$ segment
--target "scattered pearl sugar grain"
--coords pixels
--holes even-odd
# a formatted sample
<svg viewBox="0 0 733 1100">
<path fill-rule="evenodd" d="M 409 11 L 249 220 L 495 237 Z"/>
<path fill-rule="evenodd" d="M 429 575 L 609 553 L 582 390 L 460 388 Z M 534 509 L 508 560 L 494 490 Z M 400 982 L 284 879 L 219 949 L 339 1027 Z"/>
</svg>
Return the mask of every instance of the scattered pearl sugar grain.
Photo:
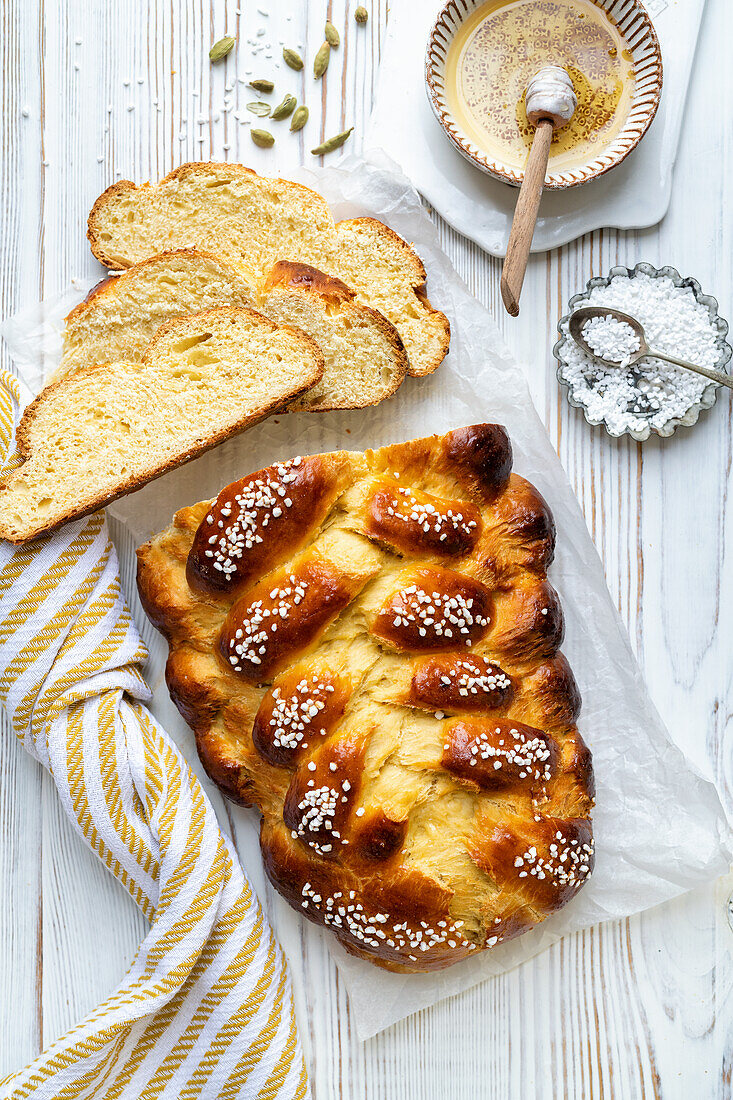
<svg viewBox="0 0 733 1100">
<path fill-rule="evenodd" d="M 672 420 L 680 419 L 701 397 L 709 383 L 707 379 L 653 358 L 645 358 L 634 366 L 605 367 L 583 352 L 569 334 L 566 321 L 559 355 L 564 362 L 563 375 L 575 399 L 586 407 L 590 419 L 597 422 L 604 421 L 612 434 L 619 435 L 626 430 L 662 429 Z M 698 302 L 691 287 L 678 287 L 669 276 L 655 277 L 639 271 L 635 276 L 615 275 L 607 285 L 595 286 L 574 308 L 588 305 L 614 307 L 637 318 L 643 326 L 649 346 L 704 366 L 715 367 L 719 359 L 718 336 L 706 307 Z M 596 337 L 607 346 L 612 337 L 596 328 Z M 595 352 L 613 358 L 598 347 Z M 614 340 L 620 341 L 619 333 L 614 333 Z"/>
</svg>

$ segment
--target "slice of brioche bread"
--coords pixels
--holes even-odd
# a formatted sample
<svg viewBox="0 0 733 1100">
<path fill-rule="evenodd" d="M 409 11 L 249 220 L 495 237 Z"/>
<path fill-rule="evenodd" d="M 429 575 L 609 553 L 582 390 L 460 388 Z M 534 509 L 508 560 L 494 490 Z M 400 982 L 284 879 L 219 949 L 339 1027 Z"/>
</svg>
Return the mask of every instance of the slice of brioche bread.
<svg viewBox="0 0 733 1100">
<path fill-rule="evenodd" d="M 161 328 L 140 362 L 120 362 L 81 370 L 46 388 L 25 411 L 18 432 L 18 446 L 24 462 L 0 484 L 0 537 L 21 543 L 126 494 L 252 425 L 321 380 L 324 360 L 315 340 L 299 330 L 277 324 L 252 310 L 224 308 L 169 322 Z"/>
<path fill-rule="evenodd" d="M 424 266 L 408 244 L 374 218 L 350 220 L 335 224 L 327 203 L 318 193 L 288 181 L 267 179 L 240 165 L 201 162 L 182 165 L 155 185 L 118 181 L 96 200 L 89 217 L 88 236 L 94 256 L 114 270 L 127 267 L 168 249 L 195 248 L 209 252 L 261 282 L 277 259 L 305 263 L 341 279 L 356 291 L 359 300 L 382 313 L 398 330 L 408 353 L 410 375 L 421 376 L 433 372 L 448 352 L 450 333 L 447 317 L 432 308 L 425 292 Z"/>
<path fill-rule="evenodd" d="M 432 373 L 448 354 L 450 339 L 450 326 L 447 318 L 431 306 L 426 291 L 426 271 L 418 255 L 404 240 L 381 222 L 371 217 L 338 222 L 335 227 L 337 239 L 335 272 L 356 292 L 357 297 L 385 315 L 398 331 L 408 353 L 410 375 L 421 376 Z"/>
<path fill-rule="evenodd" d="M 381 313 L 357 302 L 355 293 L 341 281 L 308 265 L 279 260 L 272 268 L 261 289 L 257 306 L 273 320 L 301 328 L 315 339 L 324 354 L 324 373 L 322 381 L 290 405 L 290 409 L 321 411 L 362 407 L 377 404 L 394 393 L 404 379 L 408 366 L 407 356 L 399 333 Z"/>
<path fill-rule="evenodd" d="M 208 253 L 181 250 L 154 257 L 116 277 L 108 278 L 93 289 L 85 300 L 66 317 L 62 359 L 52 381 L 79 369 L 120 360 L 139 361 L 163 322 L 220 307 L 254 307 L 254 294 L 247 279 Z"/>
<path fill-rule="evenodd" d="M 84 367 L 93 366 L 103 360 L 138 360 L 160 324 L 181 314 L 198 312 L 212 304 L 250 304 L 274 320 L 299 327 L 313 336 L 324 354 L 324 379 L 291 407 L 316 411 L 355 408 L 376 404 L 393 394 L 405 376 L 408 360 L 398 333 L 380 313 L 357 302 L 355 294 L 344 283 L 306 265 L 282 261 L 273 266 L 261 288 L 254 289 L 230 267 L 206 253 L 186 250 L 161 254 L 127 269 L 121 276 L 107 280 L 68 316 L 63 356 L 55 378 Z"/>
</svg>

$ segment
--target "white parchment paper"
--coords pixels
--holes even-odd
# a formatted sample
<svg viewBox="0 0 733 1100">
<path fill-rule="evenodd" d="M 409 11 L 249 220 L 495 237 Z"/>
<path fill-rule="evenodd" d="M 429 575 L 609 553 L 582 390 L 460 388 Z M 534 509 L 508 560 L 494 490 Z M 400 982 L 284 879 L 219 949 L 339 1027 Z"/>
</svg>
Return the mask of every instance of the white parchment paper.
<svg viewBox="0 0 733 1100">
<path fill-rule="evenodd" d="M 375 409 L 318 415 L 301 413 L 275 417 L 116 504 L 110 510 L 140 541 L 167 525 L 177 507 L 214 495 L 228 482 L 277 459 L 329 449 L 374 447 L 483 420 L 503 422 L 512 437 L 515 470 L 533 480 L 553 508 L 558 531 L 557 555 L 549 577 L 560 593 L 566 617 L 565 651 L 584 696 L 579 729 L 593 751 L 597 793 L 594 827 L 597 853 L 595 874 L 573 902 L 532 932 L 435 975 L 394 975 L 348 956 L 331 935 L 307 925 L 306 936 L 326 936 L 346 985 L 359 1037 L 366 1038 L 403 1017 L 524 962 L 567 933 L 601 921 L 624 917 L 662 902 L 727 872 L 731 859 L 733 837 L 714 786 L 682 754 L 654 708 L 604 580 L 602 566 L 566 476 L 530 398 L 521 370 L 504 346 L 493 318 L 469 293 L 440 248 L 434 228 L 409 182 L 391 167 L 347 157 L 339 167 L 299 173 L 296 178 L 324 193 L 338 217 L 373 214 L 415 244 L 429 271 L 428 289 L 434 302 L 449 315 L 453 331 L 449 358 L 431 378 L 406 381 L 396 397 Z M 62 297 L 37 305 L 1 327 L 19 372 L 34 392 L 58 360 L 60 320 L 88 287 L 79 284 Z M 162 677 L 167 649 L 159 636 L 137 616 L 151 651 L 147 674 L 155 695 L 153 709 L 201 775 L 190 732 L 170 702 Z M 230 806 L 242 858 L 256 888 L 264 893 L 255 813 Z M 302 919 L 279 898 L 267 907 L 279 938 L 294 959 L 301 954 Z M 126 538 L 121 548 L 124 566 L 130 551 Z"/>
</svg>

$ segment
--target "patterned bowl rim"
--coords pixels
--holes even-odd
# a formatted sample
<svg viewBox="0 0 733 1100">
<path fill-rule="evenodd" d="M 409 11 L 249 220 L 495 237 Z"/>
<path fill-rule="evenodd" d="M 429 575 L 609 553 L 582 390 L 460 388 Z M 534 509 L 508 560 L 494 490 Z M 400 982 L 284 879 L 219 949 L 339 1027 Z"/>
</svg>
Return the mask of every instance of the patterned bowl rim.
<svg viewBox="0 0 733 1100">
<path fill-rule="evenodd" d="M 596 179 L 621 163 L 638 144 L 653 121 L 660 102 L 663 79 L 663 71 L 660 44 L 651 19 L 640 0 L 591 0 L 615 25 L 626 41 L 634 64 L 636 86 L 630 112 L 623 129 L 600 153 L 582 165 L 556 173 L 547 173 L 545 189 L 561 190 Z M 486 155 L 471 140 L 451 113 L 445 93 L 444 76 L 448 53 L 458 28 L 487 0 L 449 0 L 439 13 L 429 35 L 425 61 L 425 77 L 428 100 L 435 116 L 447 136 L 462 155 L 486 173 L 514 186 L 521 186 L 524 172 L 511 167 Z"/>
<path fill-rule="evenodd" d="M 585 403 L 575 395 L 573 384 L 565 375 L 568 364 L 563 355 L 563 346 L 569 338 L 567 328 L 573 309 L 585 302 L 595 287 L 608 285 L 614 277 L 620 275 L 632 278 L 641 272 L 653 278 L 670 277 L 676 287 L 690 287 L 698 303 L 707 308 L 711 323 L 717 333 L 716 343 L 719 350 L 719 357 L 715 364 L 716 370 L 725 371 L 733 355 L 733 348 L 727 340 L 729 329 L 728 322 L 720 316 L 718 302 L 713 296 L 704 294 L 699 283 L 693 277 L 682 277 L 674 267 L 668 266 L 658 268 L 646 262 L 638 262 L 633 269 L 617 265 L 610 269 L 608 276 L 591 278 L 587 283 L 585 290 L 571 297 L 568 303 L 568 311 L 558 322 L 558 340 L 553 348 L 553 354 L 557 360 L 557 377 L 570 405 L 581 410 L 588 424 L 593 427 L 602 426 L 610 437 L 615 439 L 627 435 L 639 442 L 645 442 L 653 433 L 662 438 L 668 438 L 680 427 L 690 427 L 696 423 L 701 412 L 712 407 L 715 403 L 720 382 L 712 382 L 707 385 L 698 401 L 691 405 L 682 417 L 669 419 L 660 429 L 647 426 L 641 430 L 627 428 L 620 432 L 613 432 L 605 420 L 592 418 Z"/>
</svg>

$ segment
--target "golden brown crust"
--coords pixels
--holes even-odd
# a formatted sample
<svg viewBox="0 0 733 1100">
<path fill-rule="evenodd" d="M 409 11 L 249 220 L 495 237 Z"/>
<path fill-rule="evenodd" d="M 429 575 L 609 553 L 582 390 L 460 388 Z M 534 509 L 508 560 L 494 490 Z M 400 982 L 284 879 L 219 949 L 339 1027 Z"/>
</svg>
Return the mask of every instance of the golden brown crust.
<svg viewBox="0 0 733 1100">
<path fill-rule="evenodd" d="M 581 696 L 571 669 L 563 653 L 557 653 L 550 659 L 536 668 L 523 679 L 516 703 L 518 709 L 523 714 L 536 715 L 546 729 L 569 730 L 575 725 L 581 709 Z"/>
<path fill-rule="evenodd" d="M 466 654 L 452 654 L 448 656 L 438 655 L 420 659 L 415 662 L 409 691 L 404 699 L 405 705 L 417 707 L 433 711 L 444 711 L 462 713 L 485 713 L 504 709 L 511 705 L 514 695 L 514 689 L 511 680 L 497 663 L 484 658 Z"/>
<path fill-rule="evenodd" d="M 558 910 L 568 903 L 585 882 L 593 867 L 592 825 L 588 819 L 562 819 L 543 817 L 538 821 L 532 820 L 497 824 L 482 839 L 471 854 L 477 865 L 483 868 L 494 880 L 503 882 L 505 889 L 512 887 L 532 909 L 549 914 Z"/>
<path fill-rule="evenodd" d="M 321 522 L 332 504 L 339 489 L 340 472 L 337 466 L 325 463 L 318 455 L 273 465 L 227 486 L 212 504 L 196 533 L 187 564 L 187 579 L 192 590 L 211 595 L 238 592 L 250 581 L 287 558 L 308 539 L 310 526 Z"/>
<path fill-rule="evenodd" d="M 287 900 L 313 922 L 332 929 L 346 949 L 387 969 L 408 971 L 437 969 L 521 934 L 574 897 L 592 869 L 591 811 L 593 790 L 591 757 L 575 726 L 580 700 L 571 671 L 558 649 L 563 617 L 544 570 L 555 532 L 549 512 L 528 484 L 510 473 L 510 448 L 503 428 L 478 426 L 361 455 L 340 452 L 303 461 L 339 471 L 339 489 L 323 516 L 320 479 L 313 484 L 314 510 L 307 543 L 288 544 L 288 558 L 264 564 L 257 545 L 250 549 L 259 569 L 232 574 L 230 585 L 213 591 L 189 588 L 185 572 L 200 523 L 215 513 L 207 502 L 179 513 L 172 527 L 139 550 L 139 586 L 143 606 L 171 641 L 167 677 L 172 696 L 195 732 L 198 751 L 210 776 L 231 797 L 262 812 L 261 846 L 268 876 Z M 417 499 L 456 504 L 479 521 L 470 538 L 447 556 L 411 531 L 407 540 L 368 527 L 374 501 L 389 479 Z M 236 668 L 219 657 L 222 640 L 259 657 L 262 664 Z M 254 621 L 278 623 L 252 646 Z M 296 591 L 303 577 L 319 591 Z M 222 517 L 236 530 L 237 514 Z"/>
<path fill-rule="evenodd" d="M 476 425 L 458 429 L 447 434 L 444 440 L 444 450 L 445 458 L 457 472 L 457 476 L 466 489 L 477 493 L 487 501 L 493 501 L 507 485 L 512 465 L 512 452 L 507 434 L 500 425 Z"/>
<path fill-rule="evenodd" d="M 497 497 L 490 543 L 492 563 L 499 574 L 510 579 L 520 570 L 528 570 L 537 573 L 545 573 L 554 558 L 555 540 L 555 530 L 553 518 L 545 501 L 535 487 L 518 475 L 512 474 L 507 490 Z"/>
<path fill-rule="evenodd" d="M 329 275 L 310 265 L 293 261 L 281 260 L 273 264 L 262 285 L 262 290 L 266 293 L 277 288 L 286 288 L 313 292 L 334 305 L 356 301 L 356 295 L 348 286 L 335 276 Z M 372 310 L 371 312 L 381 317 L 377 312 Z"/>
<path fill-rule="evenodd" d="M 495 618 L 490 640 L 491 648 L 502 653 L 518 664 L 536 663 L 551 658 L 557 652 L 564 638 L 564 617 L 557 593 L 547 581 L 533 576 L 529 582 L 515 586 L 505 591 L 497 590 L 494 595 Z"/>
<path fill-rule="evenodd" d="M 481 583 L 458 572 L 444 568 L 409 570 L 400 575 L 398 587 L 379 609 L 370 627 L 371 633 L 384 644 L 399 651 L 414 652 L 464 651 L 477 643 L 485 634 L 491 622 L 492 599 L 489 590 Z"/>
<path fill-rule="evenodd" d="M 272 883 L 291 905 L 315 924 L 331 928 L 348 952 L 397 972 L 439 969 L 466 957 L 476 946 L 462 937 L 450 914 L 450 892 L 418 872 L 412 872 L 409 882 L 381 860 L 366 862 L 357 872 L 324 858 L 315 863 L 304 854 L 303 846 L 294 841 L 285 825 L 270 825 L 263 820 L 261 844 L 265 868 Z"/>
<path fill-rule="evenodd" d="M 260 704 L 255 717 L 252 733 L 253 745 L 262 758 L 276 766 L 289 767 L 300 761 L 317 742 L 331 733 L 343 714 L 353 689 L 353 683 L 326 663 L 315 665 L 311 662 L 302 662 L 276 677 Z"/>
<path fill-rule="evenodd" d="M 223 623 L 220 639 L 220 654 L 234 672 L 256 684 L 268 682 L 297 655 L 305 654 L 313 648 L 328 626 L 352 601 L 371 577 L 344 568 L 309 550 L 253 587 L 232 607 Z"/>
<path fill-rule="evenodd" d="M 520 787 L 530 792 L 550 782 L 556 773 L 560 748 L 548 733 L 514 720 L 462 718 L 446 723 L 446 736 L 441 763 L 446 770 L 486 791 Z"/>
<path fill-rule="evenodd" d="M 469 502 L 442 498 L 419 490 L 396 486 L 386 479 L 378 479 L 375 483 L 366 503 L 366 516 L 365 533 L 400 552 L 414 556 L 424 553 L 449 557 L 468 553 L 481 535 L 481 518 L 479 510 Z"/>
</svg>

